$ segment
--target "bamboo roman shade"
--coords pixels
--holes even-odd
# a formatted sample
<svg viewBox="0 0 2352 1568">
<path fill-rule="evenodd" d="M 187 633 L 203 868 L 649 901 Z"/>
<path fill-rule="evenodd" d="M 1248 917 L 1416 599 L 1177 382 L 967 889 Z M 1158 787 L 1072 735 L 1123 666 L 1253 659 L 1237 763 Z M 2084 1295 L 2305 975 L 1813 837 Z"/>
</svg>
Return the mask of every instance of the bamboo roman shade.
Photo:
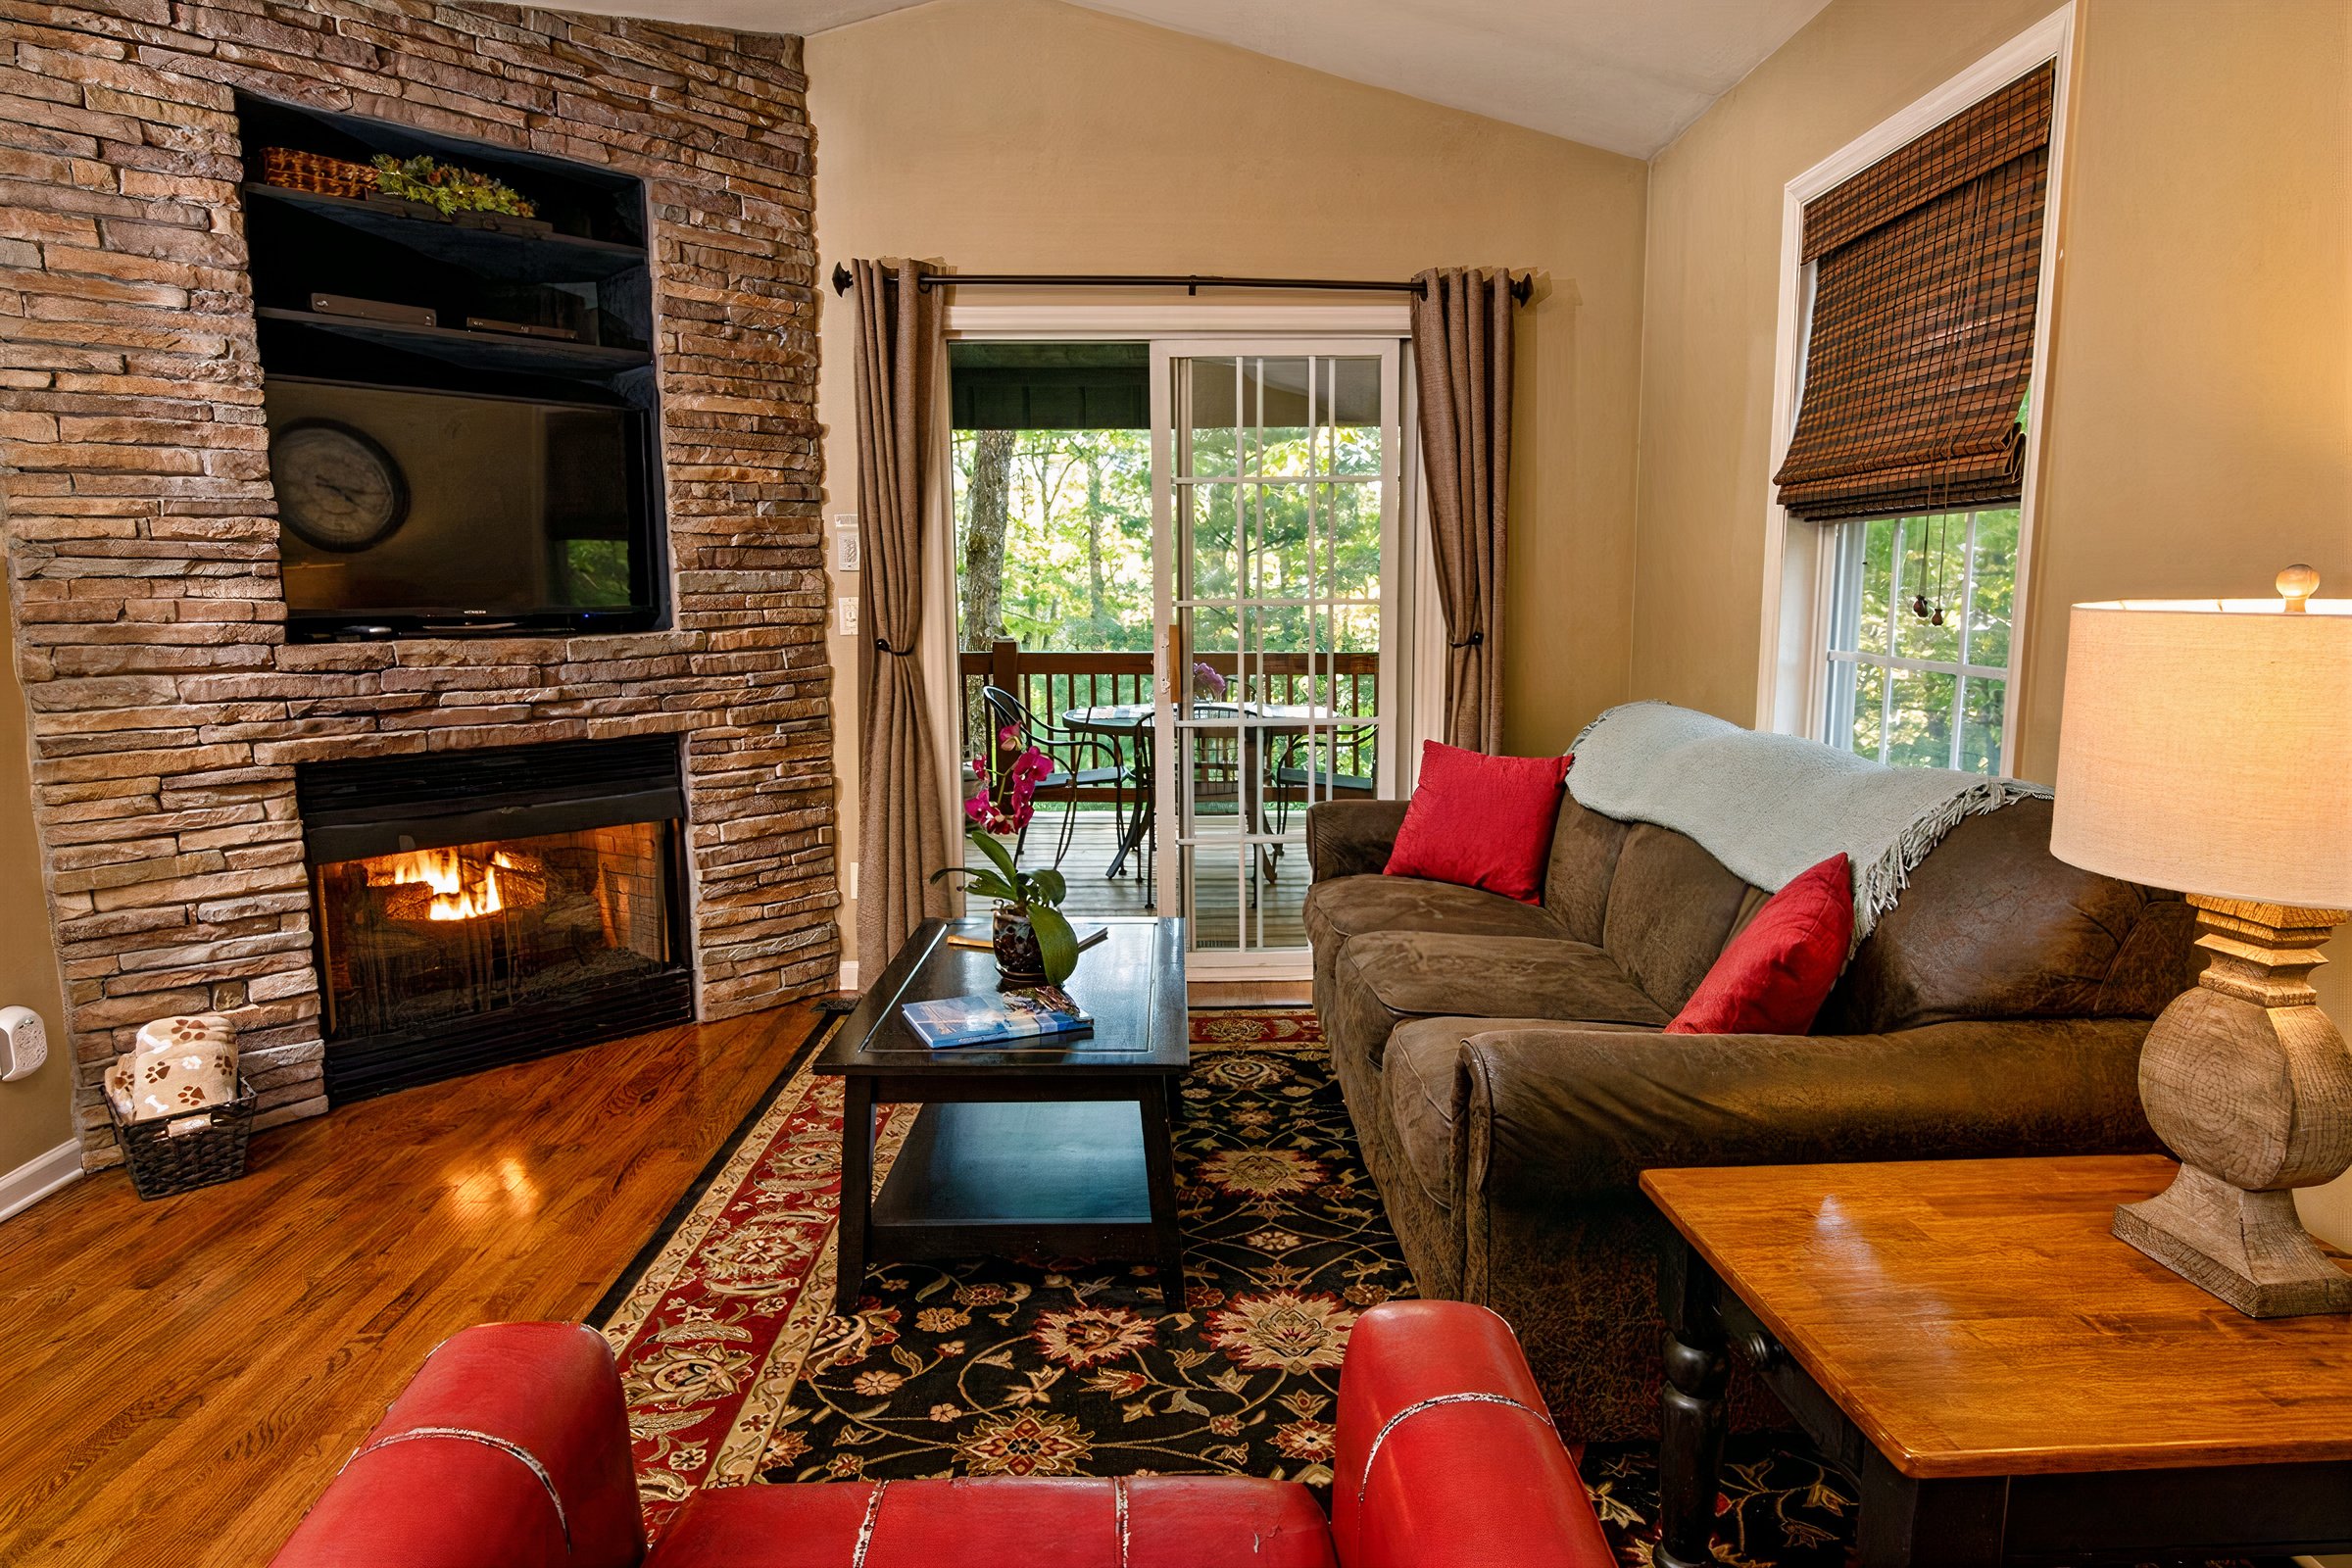
<svg viewBox="0 0 2352 1568">
<path fill-rule="evenodd" d="M 1775 477 L 1782 503 L 1794 515 L 1822 521 L 2014 505 L 2022 491 L 2023 436 L 2018 417 L 2031 372 L 2054 89 L 2054 66 L 2044 65 L 1805 205 L 1800 255 L 1817 268 L 1799 414 L 1787 458 Z"/>
</svg>

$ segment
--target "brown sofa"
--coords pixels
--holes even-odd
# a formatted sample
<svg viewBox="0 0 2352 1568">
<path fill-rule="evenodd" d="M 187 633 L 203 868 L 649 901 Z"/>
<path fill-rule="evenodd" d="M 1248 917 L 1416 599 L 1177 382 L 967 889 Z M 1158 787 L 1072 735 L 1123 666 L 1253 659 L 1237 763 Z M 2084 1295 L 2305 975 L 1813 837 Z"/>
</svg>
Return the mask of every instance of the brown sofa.
<svg viewBox="0 0 2352 1568">
<path fill-rule="evenodd" d="M 1763 895 L 1680 832 L 1605 818 L 1563 797 L 1541 907 L 1467 888 L 1380 874 L 1404 810 L 1401 801 L 1319 804 L 1306 819 L 1313 883 L 1303 909 L 1314 956 L 1314 1000 L 1364 1153 L 1422 1293 L 1489 1304 L 1517 1328 L 1565 1430 L 1604 1440 L 1654 1432 L 1659 1352 L 1654 1258 L 1664 1226 L 1635 1185 L 1652 1167 L 2155 1150 L 2136 1093 L 2137 1049 L 2151 1019 L 2192 978 L 2189 909 L 2176 897 L 2081 871 L 2048 855 L 2049 803 L 2033 800 L 1962 821 L 1921 863 L 1901 900 L 1857 951 L 1809 1037 L 1660 1034 Z M 1746 1390 L 1745 1417 L 1767 1413 Z"/>
</svg>

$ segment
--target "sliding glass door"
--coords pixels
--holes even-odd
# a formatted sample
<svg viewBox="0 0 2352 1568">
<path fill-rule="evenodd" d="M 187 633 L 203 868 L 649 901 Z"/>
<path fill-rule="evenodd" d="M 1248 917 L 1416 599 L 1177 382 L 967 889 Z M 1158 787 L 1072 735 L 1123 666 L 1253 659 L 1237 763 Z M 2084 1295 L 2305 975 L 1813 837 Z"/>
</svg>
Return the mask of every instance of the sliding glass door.
<svg viewBox="0 0 2352 1568">
<path fill-rule="evenodd" d="M 1284 978 L 1304 975 L 1305 810 L 1322 800 L 1394 795 L 1398 680 L 1398 514 L 1402 495 L 1397 342 L 1156 342 L 1152 376 L 1156 714 L 1151 740 L 1158 910 L 1187 917 L 1196 978 Z"/>
</svg>

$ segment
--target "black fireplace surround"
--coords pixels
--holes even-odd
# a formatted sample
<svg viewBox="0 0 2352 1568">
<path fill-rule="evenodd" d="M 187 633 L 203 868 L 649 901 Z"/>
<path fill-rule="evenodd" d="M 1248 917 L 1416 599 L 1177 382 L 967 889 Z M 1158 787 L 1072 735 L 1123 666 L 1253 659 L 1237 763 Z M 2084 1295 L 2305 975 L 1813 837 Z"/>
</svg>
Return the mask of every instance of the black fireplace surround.
<svg viewBox="0 0 2352 1568">
<path fill-rule="evenodd" d="M 303 764 L 295 784 L 314 892 L 327 1099 L 337 1104 L 692 1019 L 693 990 L 681 844 L 685 812 L 676 739 L 648 737 Z"/>
</svg>

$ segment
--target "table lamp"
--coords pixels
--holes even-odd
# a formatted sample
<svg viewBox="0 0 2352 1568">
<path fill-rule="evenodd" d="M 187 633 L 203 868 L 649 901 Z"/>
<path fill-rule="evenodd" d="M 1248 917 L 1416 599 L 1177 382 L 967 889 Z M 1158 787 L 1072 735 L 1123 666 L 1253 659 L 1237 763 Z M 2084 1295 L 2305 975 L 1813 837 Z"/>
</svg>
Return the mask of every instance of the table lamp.
<svg viewBox="0 0 2352 1568">
<path fill-rule="evenodd" d="M 2352 1310 L 2352 1280 L 2300 1226 L 2291 1189 L 2328 1182 L 2352 1165 L 2352 1056 L 2308 981 L 2329 932 L 2352 908 L 2352 600 L 2316 600 L 2317 572 L 2298 564 L 2278 575 L 2278 600 L 2080 603 L 2072 608 L 2051 851 L 2059 858 L 2095 872 L 2185 893 L 2208 959 L 2197 984 L 2175 1000 L 2149 1029 L 2139 1061 L 2139 1091 L 2149 1123 L 2182 1163 L 2165 1192 L 2116 1210 L 2115 1235 L 2256 1318 Z"/>
</svg>

